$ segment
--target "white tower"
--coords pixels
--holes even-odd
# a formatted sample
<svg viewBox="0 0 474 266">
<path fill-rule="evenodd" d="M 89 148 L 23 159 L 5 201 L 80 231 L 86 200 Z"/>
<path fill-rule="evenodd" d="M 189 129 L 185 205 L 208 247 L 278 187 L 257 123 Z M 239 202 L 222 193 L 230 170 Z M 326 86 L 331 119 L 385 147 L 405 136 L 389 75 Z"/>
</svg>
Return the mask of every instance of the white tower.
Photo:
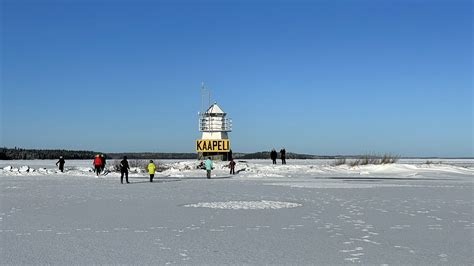
<svg viewBox="0 0 474 266">
<path fill-rule="evenodd" d="M 232 123 L 231 119 L 227 118 L 227 114 L 215 103 L 208 108 L 206 112 L 199 114 L 199 131 L 202 132 L 202 139 L 196 141 L 196 149 L 200 158 L 211 156 L 217 159 L 228 160 L 231 155 L 230 144 L 228 133 L 232 131 Z"/>
<path fill-rule="evenodd" d="M 232 132 L 232 123 L 231 119 L 225 117 L 227 114 L 215 103 L 209 107 L 206 112 L 199 115 L 199 131 L 202 132 L 202 139 L 228 139 L 228 132 Z"/>
</svg>

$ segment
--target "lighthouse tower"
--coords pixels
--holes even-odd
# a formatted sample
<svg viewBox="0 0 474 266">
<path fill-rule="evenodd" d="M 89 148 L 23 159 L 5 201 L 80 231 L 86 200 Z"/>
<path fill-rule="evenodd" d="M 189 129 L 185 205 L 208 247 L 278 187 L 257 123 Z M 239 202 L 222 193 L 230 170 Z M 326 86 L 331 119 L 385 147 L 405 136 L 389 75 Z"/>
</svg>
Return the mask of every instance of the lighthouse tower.
<svg viewBox="0 0 474 266">
<path fill-rule="evenodd" d="M 199 113 L 199 131 L 202 132 L 202 139 L 196 141 L 196 150 L 197 150 L 199 159 L 210 156 L 216 159 L 225 160 L 229 160 L 231 156 L 230 143 L 228 133 L 232 131 L 232 123 L 231 119 L 227 118 L 227 114 L 214 102 L 204 113 Z"/>
</svg>

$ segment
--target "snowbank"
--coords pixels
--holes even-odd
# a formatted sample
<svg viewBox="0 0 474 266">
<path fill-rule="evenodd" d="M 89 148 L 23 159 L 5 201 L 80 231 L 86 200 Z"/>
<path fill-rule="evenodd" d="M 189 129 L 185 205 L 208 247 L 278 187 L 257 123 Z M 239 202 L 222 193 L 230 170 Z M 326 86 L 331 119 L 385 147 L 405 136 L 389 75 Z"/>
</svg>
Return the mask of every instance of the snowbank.
<svg viewBox="0 0 474 266">
<path fill-rule="evenodd" d="M 267 160 L 256 160 L 242 161 L 236 160 L 236 175 L 231 176 L 235 179 L 257 179 L 272 180 L 295 179 L 307 179 L 342 178 L 348 177 L 353 178 L 404 178 L 409 179 L 432 178 L 436 179 L 451 178 L 472 178 L 474 174 L 474 160 L 465 160 L 461 163 L 468 166 L 462 166 L 439 163 L 435 164 L 427 164 L 421 163 L 413 164 L 406 160 L 402 163 L 382 165 L 368 165 L 351 167 L 347 165 L 333 166 L 332 161 L 324 160 L 289 160 L 287 165 L 273 165 Z M 4 166 L 0 165 L 0 175 L 15 175 L 19 176 L 26 175 L 53 176 L 80 176 L 95 177 L 90 161 L 79 160 L 75 161 L 71 160 L 66 163 L 65 172 L 61 173 L 57 168 L 54 161 L 3 161 Z M 193 178 L 205 176 L 205 171 L 197 167 L 200 162 L 193 160 L 185 160 L 181 161 L 171 160 L 156 160 L 160 168 L 165 170 L 156 174 L 156 178 Z M 211 177 L 230 177 L 227 162 L 215 162 Z M 145 169 L 137 168 L 131 168 L 130 177 L 144 177 L 148 174 Z M 107 169 L 109 173 L 103 177 L 107 178 L 121 175 L 113 170 L 113 162 Z M 5 162 L 10 164 L 5 166 Z"/>
</svg>

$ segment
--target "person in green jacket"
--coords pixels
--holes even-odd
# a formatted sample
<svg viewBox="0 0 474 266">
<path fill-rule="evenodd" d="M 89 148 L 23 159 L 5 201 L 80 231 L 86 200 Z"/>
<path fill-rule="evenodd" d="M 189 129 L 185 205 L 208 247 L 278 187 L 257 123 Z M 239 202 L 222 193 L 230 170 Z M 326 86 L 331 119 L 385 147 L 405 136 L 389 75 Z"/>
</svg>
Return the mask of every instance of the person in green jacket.
<svg viewBox="0 0 474 266">
<path fill-rule="evenodd" d="M 153 160 L 150 160 L 150 162 L 147 167 L 148 171 L 150 175 L 150 182 L 153 182 L 154 175 L 156 170 L 156 166 L 153 162 Z"/>
<path fill-rule="evenodd" d="M 207 157 L 209 158 L 205 161 L 205 166 L 207 173 L 207 178 L 210 179 L 211 177 L 211 171 L 213 168 L 213 163 L 211 159 L 211 157 Z"/>
</svg>

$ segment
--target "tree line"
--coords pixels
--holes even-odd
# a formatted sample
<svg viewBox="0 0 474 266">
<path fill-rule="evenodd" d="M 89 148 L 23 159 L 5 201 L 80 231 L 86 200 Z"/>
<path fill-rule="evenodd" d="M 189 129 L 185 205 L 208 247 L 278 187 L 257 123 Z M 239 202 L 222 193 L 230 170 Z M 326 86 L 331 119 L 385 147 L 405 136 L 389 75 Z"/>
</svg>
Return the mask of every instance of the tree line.
<svg viewBox="0 0 474 266">
<path fill-rule="evenodd" d="M 66 159 L 89 159 L 94 157 L 94 155 L 98 152 L 90 151 L 60 150 L 60 149 L 53 150 L 41 149 L 25 149 L 14 147 L 16 148 L 7 148 L 3 147 L 5 148 L 0 148 L 0 160 L 22 160 L 45 159 L 58 159 L 61 155 Z"/>
<path fill-rule="evenodd" d="M 92 159 L 98 154 L 105 154 L 108 159 L 119 159 L 126 155 L 130 159 L 197 159 L 197 153 L 155 153 L 151 152 L 137 153 L 106 153 L 94 151 L 86 151 L 68 150 L 56 149 L 52 150 L 46 149 L 25 149 L 14 147 L 16 148 L 4 148 L 0 148 L 0 160 L 13 160 L 58 159 L 61 155 L 65 159 L 74 159 L 78 160 L 83 159 Z"/>
<path fill-rule="evenodd" d="M 286 154 L 286 158 L 289 159 L 333 159 L 336 157 L 334 156 L 320 156 L 316 155 L 302 154 L 287 152 Z M 264 151 L 262 152 L 250 153 L 246 154 L 242 154 L 239 156 L 235 156 L 236 158 L 241 159 L 269 159 L 270 157 L 270 151 Z"/>
<path fill-rule="evenodd" d="M 69 150 L 55 149 L 51 150 L 47 149 L 35 149 L 9 148 L 5 148 L 0 148 L 0 160 L 23 160 L 46 159 L 58 159 L 61 155 L 66 159 L 90 159 L 94 158 L 96 154 L 105 154 L 108 159 L 119 159 L 126 155 L 130 159 L 197 159 L 197 153 L 160 153 L 154 152 L 132 153 L 106 153 L 94 151 L 85 151 Z M 237 159 L 270 159 L 270 151 L 262 151 L 264 152 L 248 153 L 234 153 L 233 156 Z M 333 159 L 338 156 L 321 156 L 304 154 L 290 153 L 286 154 L 287 159 Z"/>
<path fill-rule="evenodd" d="M 196 159 L 198 154 L 194 153 L 160 153 L 148 152 L 144 152 L 142 153 L 108 153 L 106 154 L 107 158 L 114 159 L 119 159 L 124 157 L 122 156 L 127 156 L 127 158 L 132 159 Z"/>
</svg>

